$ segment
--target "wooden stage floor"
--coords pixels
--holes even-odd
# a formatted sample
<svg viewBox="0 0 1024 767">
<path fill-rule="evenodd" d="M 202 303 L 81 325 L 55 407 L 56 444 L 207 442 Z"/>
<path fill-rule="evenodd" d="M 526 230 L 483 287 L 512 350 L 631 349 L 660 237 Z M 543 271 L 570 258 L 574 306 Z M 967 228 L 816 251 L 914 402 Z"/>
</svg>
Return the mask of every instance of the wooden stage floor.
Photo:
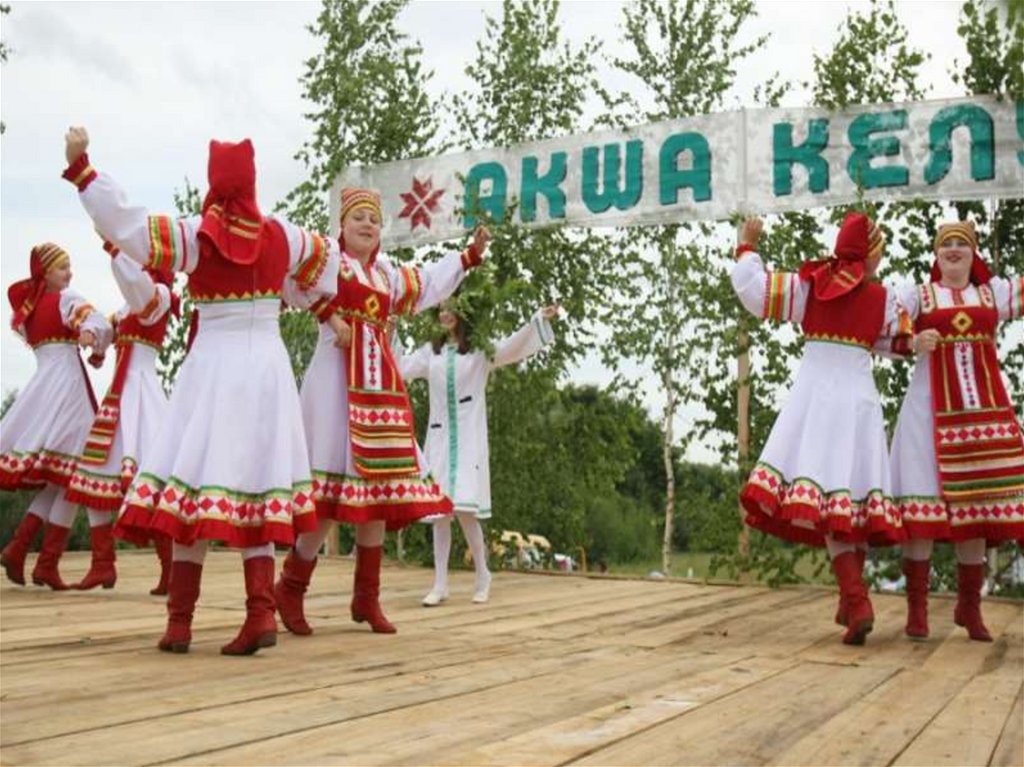
<svg viewBox="0 0 1024 767">
<path fill-rule="evenodd" d="M 932 639 L 917 644 L 903 637 L 904 603 L 900 596 L 875 596 L 876 629 L 862 649 L 843 646 L 834 623 L 835 592 L 811 587 L 779 590 L 670 582 L 499 573 L 488 605 L 471 605 L 472 573 L 454 572 L 451 601 L 430 610 L 418 605 L 432 577 L 426 569 L 385 566 L 383 605 L 400 630 L 396 636 L 377 635 L 347 619 L 353 564 L 346 558 L 320 561 L 307 607 L 317 632 L 310 638 L 280 634 L 279 645 L 250 658 L 221 657 L 217 648 L 232 638 L 243 617 L 243 575 L 237 553 L 209 554 L 190 655 L 159 654 L 154 647 L 164 625 L 164 601 L 146 593 L 155 579 L 155 559 L 148 552 L 126 552 L 119 559 L 120 580 L 115 591 L 58 592 L 4 583 L 0 590 L 0 761 L 5 765 L 287 765 L 366 764 L 425 765 L 761 765 L 1024 765 L 1024 610 L 1020 603 L 985 601 L 985 615 L 995 643 L 971 643 L 952 623 L 949 597 L 932 599 Z M 69 581 L 84 573 L 88 554 L 67 554 L 62 572 Z"/>
</svg>

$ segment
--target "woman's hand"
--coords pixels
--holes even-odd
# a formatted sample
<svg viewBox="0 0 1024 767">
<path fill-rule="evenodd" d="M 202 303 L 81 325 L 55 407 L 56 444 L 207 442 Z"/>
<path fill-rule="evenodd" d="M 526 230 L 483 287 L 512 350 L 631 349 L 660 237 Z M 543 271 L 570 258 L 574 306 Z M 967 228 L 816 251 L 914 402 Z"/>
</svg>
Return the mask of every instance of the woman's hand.
<svg viewBox="0 0 1024 767">
<path fill-rule="evenodd" d="M 352 330 L 350 325 L 338 314 L 332 314 L 328 320 L 328 324 L 334 332 L 336 336 L 334 343 L 335 346 L 342 349 L 346 349 L 351 346 L 352 338 Z"/>
<path fill-rule="evenodd" d="M 914 351 L 918 353 L 927 352 L 932 352 L 938 345 L 941 340 L 941 335 L 937 329 L 927 329 L 914 336 L 912 343 Z"/>
<path fill-rule="evenodd" d="M 759 240 L 763 232 L 764 225 L 763 220 L 758 217 L 752 217 L 745 220 L 740 229 L 738 239 L 738 245 L 742 246 L 745 245 L 752 249 L 757 250 Z"/>
<path fill-rule="evenodd" d="M 65 136 L 65 152 L 68 166 L 72 165 L 87 151 L 89 143 L 88 133 L 84 127 L 71 126 Z"/>
</svg>

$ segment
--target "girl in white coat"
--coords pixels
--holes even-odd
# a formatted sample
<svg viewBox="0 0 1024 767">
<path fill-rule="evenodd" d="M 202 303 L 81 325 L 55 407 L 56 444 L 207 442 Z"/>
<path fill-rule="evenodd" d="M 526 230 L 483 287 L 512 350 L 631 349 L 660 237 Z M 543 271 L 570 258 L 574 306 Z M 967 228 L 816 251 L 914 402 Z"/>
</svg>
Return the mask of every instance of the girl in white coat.
<svg viewBox="0 0 1024 767">
<path fill-rule="evenodd" d="M 546 306 L 513 335 L 496 343 L 492 355 L 470 347 L 467 319 L 459 314 L 453 301 L 442 305 L 438 319 L 446 335 L 421 347 L 414 353 L 400 360 L 400 369 L 404 379 L 425 378 L 429 386 L 429 417 L 425 453 L 432 474 L 453 503 L 454 509 L 467 541 L 474 563 L 476 577 L 473 603 L 488 602 L 491 581 L 481 521 L 491 518 L 491 505 L 486 390 L 490 372 L 499 367 L 519 362 L 535 354 L 554 338 L 550 320 L 557 316 L 558 306 Z M 448 598 L 448 562 L 451 545 L 451 516 L 433 519 L 433 539 L 435 574 L 433 587 L 423 600 L 424 606 L 435 606 Z"/>
</svg>

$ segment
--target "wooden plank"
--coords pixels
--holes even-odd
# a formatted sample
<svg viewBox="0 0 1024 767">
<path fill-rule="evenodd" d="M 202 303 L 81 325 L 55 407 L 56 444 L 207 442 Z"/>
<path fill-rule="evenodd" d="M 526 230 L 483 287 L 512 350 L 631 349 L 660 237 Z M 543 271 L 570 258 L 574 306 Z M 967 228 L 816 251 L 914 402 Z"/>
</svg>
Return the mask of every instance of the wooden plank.
<svg viewBox="0 0 1024 767">
<path fill-rule="evenodd" d="M 620 651 L 582 667 L 545 675 L 534 675 L 460 696 L 448 706 L 431 701 L 386 712 L 376 716 L 339 722 L 307 731 L 300 731 L 180 761 L 184 764 L 211 764 L 280 763 L 293 760 L 298 746 L 303 744 L 297 764 L 426 764 L 447 762 L 446 754 L 465 750 L 536 724 L 553 722 L 634 695 L 668 677 L 683 677 L 722 666 L 723 657 L 700 654 L 673 659 L 663 653 L 645 651 L 624 656 Z"/>
<path fill-rule="evenodd" d="M 1018 694 L 1016 701 L 1008 716 L 998 742 L 989 763 L 993 767 L 1021 767 L 1024 763 L 1024 688 Z"/>
<path fill-rule="evenodd" d="M 789 670 L 623 740 L 569 763 L 585 765 L 667 765 L 770 764 L 806 732 L 817 727 L 891 677 L 895 671 L 877 667 L 831 666 L 802 662 Z"/>
<path fill-rule="evenodd" d="M 915 766 L 922 765 L 987 765 L 996 749 L 1008 717 L 1020 696 L 1024 671 L 1024 637 L 1019 621 L 1015 621 L 1003 631 L 997 631 L 995 643 L 976 643 L 961 637 L 961 644 L 973 651 L 979 646 L 986 649 L 980 674 L 971 677 L 959 692 L 892 763 L 896 765 Z M 987 620 L 991 621 L 992 611 L 987 609 Z"/>
<path fill-rule="evenodd" d="M 5 753 L 15 761 L 58 764 L 66 755 L 69 741 L 89 754 L 83 764 L 138 763 L 135 744 L 145 737 L 147 762 L 188 762 L 191 753 L 199 763 L 218 763 L 223 758 L 234 764 L 287 761 L 293 746 L 278 744 L 279 736 L 294 737 L 307 744 L 301 758 L 317 760 L 321 755 L 309 738 L 312 730 L 330 751 L 337 742 L 350 751 L 357 742 L 379 751 L 380 732 L 406 732 L 407 744 L 417 748 L 439 730 L 439 721 L 449 720 L 443 730 L 451 736 L 470 737 L 470 731 L 459 726 L 460 709 L 473 708 L 477 698 L 493 702 L 493 706 L 479 713 L 491 718 L 495 706 L 508 705 L 510 689 L 528 688 L 532 700 L 540 690 L 563 689 L 587 667 L 637 686 L 649 681 L 651 658 L 644 652 L 623 652 L 621 648 L 603 647 L 572 652 L 552 647 L 545 653 L 529 650 L 513 659 L 488 662 L 471 661 L 417 674 L 390 674 L 375 680 L 334 684 L 330 667 L 317 670 L 315 680 L 322 685 L 313 690 L 251 698 L 225 706 L 210 706 L 123 725 L 81 732 L 66 738 L 38 739 L 28 744 L 5 748 Z M 252 761 L 234 752 L 231 747 L 255 740 L 262 755 Z M 412 718 L 419 720 L 421 730 L 399 728 L 387 722 Z M 719 662 L 714 658 L 701 655 L 689 662 L 706 665 Z M 392 755 L 400 745 L 392 740 L 387 749 Z M 521 716 L 531 716 L 530 711 L 519 708 Z M 191 696 L 201 699 L 201 690 Z M 659 658 L 657 672 L 663 673 Z M 364 741 L 355 740 L 361 732 Z"/>
<path fill-rule="evenodd" d="M 795 664 L 793 660 L 753 657 L 739 660 L 689 677 L 685 677 L 578 715 L 561 719 L 546 726 L 533 728 L 467 751 L 427 755 L 422 762 L 458 765 L 557 765 L 573 760 L 706 704 L 779 673 Z"/>
</svg>

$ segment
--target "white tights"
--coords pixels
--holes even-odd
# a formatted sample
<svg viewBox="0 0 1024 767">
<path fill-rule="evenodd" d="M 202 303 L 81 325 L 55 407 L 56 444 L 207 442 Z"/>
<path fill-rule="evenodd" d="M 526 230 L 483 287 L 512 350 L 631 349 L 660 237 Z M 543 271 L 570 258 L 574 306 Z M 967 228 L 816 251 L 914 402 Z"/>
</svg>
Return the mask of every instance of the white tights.
<svg viewBox="0 0 1024 767">
<path fill-rule="evenodd" d="M 445 517 L 433 522 L 433 542 L 435 575 L 433 591 L 437 593 L 445 593 L 448 588 L 448 566 L 452 538 L 450 517 Z M 469 547 L 473 561 L 478 584 L 489 576 L 484 538 L 481 524 L 474 514 L 456 513 Z"/>
<path fill-rule="evenodd" d="M 190 546 L 185 546 L 174 541 L 172 557 L 173 561 L 182 561 L 202 565 L 204 562 L 207 550 L 207 541 L 201 540 Z M 243 560 L 259 557 L 274 557 L 274 545 L 269 543 L 262 546 L 243 548 L 242 552 Z"/>
<path fill-rule="evenodd" d="M 296 552 L 301 559 L 308 561 L 316 558 L 323 543 L 335 524 L 332 520 L 321 520 L 316 532 L 300 533 L 294 546 Z M 373 548 L 383 546 L 386 528 L 384 520 L 379 520 L 356 525 L 356 542 L 358 546 Z"/>
<path fill-rule="evenodd" d="M 845 542 L 841 542 L 836 540 L 830 536 L 826 536 L 826 545 L 830 560 L 841 554 L 854 552 L 858 549 L 867 550 L 867 544 L 856 544 Z"/>
<path fill-rule="evenodd" d="M 38 492 L 29 507 L 28 513 L 36 515 L 46 522 L 62 527 L 71 528 L 79 506 L 68 502 L 64 498 L 65 488 L 49 483 Z"/>
<path fill-rule="evenodd" d="M 954 546 L 958 563 L 968 565 L 984 564 L 985 560 L 986 542 L 982 537 L 964 541 L 956 542 Z M 931 559 L 934 541 L 930 539 L 913 539 L 902 544 L 902 554 L 904 558 L 915 561 L 923 561 Z"/>
</svg>

